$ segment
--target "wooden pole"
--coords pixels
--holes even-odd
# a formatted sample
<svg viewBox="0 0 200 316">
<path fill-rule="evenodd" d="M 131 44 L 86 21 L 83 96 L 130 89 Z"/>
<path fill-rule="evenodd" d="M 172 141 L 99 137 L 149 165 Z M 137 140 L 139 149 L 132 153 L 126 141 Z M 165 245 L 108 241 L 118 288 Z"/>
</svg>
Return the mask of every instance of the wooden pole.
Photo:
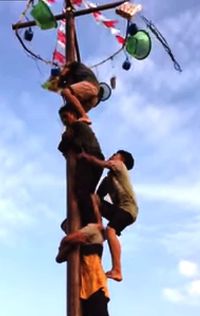
<svg viewBox="0 0 200 316">
<path fill-rule="evenodd" d="M 80 297 L 80 260 L 79 249 L 75 250 L 77 251 L 72 252 L 68 260 L 67 267 L 67 316 L 81 316 Z M 80 217 L 74 189 L 76 162 L 75 155 L 73 151 L 69 151 L 67 159 L 67 214 L 69 229 L 69 233 L 76 231 L 80 228 Z M 74 62 L 77 58 L 76 48 L 77 46 L 75 32 L 74 17 L 71 5 L 70 0 L 66 0 L 66 37 L 67 41 L 66 50 L 66 62 Z"/>
<path fill-rule="evenodd" d="M 114 8 L 127 1 L 128 0 L 124 0 L 120 1 L 98 6 L 94 8 L 90 8 L 77 11 L 76 11 L 73 13 L 74 17 L 80 16 L 88 14 L 99 11 L 102 11 Z M 35 21 L 26 21 L 28 22 L 17 23 L 12 25 L 12 29 L 14 30 L 29 27 L 37 25 Z M 58 21 L 64 18 L 65 18 L 66 14 L 64 13 L 56 15 L 55 16 L 56 21 Z"/>
</svg>

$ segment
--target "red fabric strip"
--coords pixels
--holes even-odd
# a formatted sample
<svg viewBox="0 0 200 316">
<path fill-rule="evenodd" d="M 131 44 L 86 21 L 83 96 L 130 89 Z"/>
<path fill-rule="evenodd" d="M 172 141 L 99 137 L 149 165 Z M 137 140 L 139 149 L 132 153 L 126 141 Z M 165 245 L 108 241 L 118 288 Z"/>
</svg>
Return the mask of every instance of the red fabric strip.
<svg viewBox="0 0 200 316">
<path fill-rule="evenodd" d="M 53 61 L 56 61 L 62 64 L 66 63 L 65 62 L 65 56 L 61 54 L 61 53 L 56 50 L 55 50 L 53 54 Z"/>
</svg>

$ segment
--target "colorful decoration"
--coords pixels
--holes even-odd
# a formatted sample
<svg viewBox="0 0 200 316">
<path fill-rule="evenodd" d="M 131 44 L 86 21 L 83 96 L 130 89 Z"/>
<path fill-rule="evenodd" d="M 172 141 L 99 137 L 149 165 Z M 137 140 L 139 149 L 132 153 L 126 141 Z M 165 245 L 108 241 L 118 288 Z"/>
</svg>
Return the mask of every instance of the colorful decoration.
<svg viewBox="0 0 200 316">
<path fill-rule="evenodd" d="M 65 62 L 65 47 L 66 43 L 65 36 L 65 20 L 62 20 L 59 25 L 58 31 L 57 34 L 57 38 L 56 47 L 53 53 L 53 62 L 57 63 L 62 66 Z M 116 28 L 116 26 L 118 22 L 117 20 L 112 20 L 107 18 L 99 11 L 92 13 L 93 16 L 96 22 L 99 24 L 101 23 L 104 27 L 108 28 L 112 35 L 114 35 L 117 40 L 119 44 L 124 45 L 125 41 L 124 37 L 121 34 L 120 30 Z M 76 6 L 81 6 L 82 4 L 87 8 L 93 8 L 97 6 L 96 4 L 88 1 L 78 0 L 72 0 L 72 4 Z"/>
<path fill-rule="evenodd" d="M 121 48 L 112 55 L 91 67 L 96 67 L 112 59 L 123 50 L 126 50 L 130 55 L 139 60 L 145 59 L 149 54 L 151 50 L 151 39 L 148 33 L 144 30 L 138 30 L 137 25 L 129 22 L 133 17 L 142 10 L 142 6 L 139 4 L 133 4 L 126 2 L 121 5 L 116 9 L 116 13 L 126 19 L 128 26 L 125 39 L 121 34 L 120 31 L 117 27 L 118 20 L 108 19 L 99 11 L 91 13 L 97 23 L 101 24 L 108 29 L 115 37 L 119 44 L 121 44 Z M 59 0 L 38 0 L 36 5 L 33 4 L 37 1 L 35 0 L 28 0 L 24 10 L 21 14 L 19 20 L 15 26 L 15 32 L 18 39 L 23 48 L 30 56 L 47 64 L 62 66 L 66 63 L 65 56 L 66 37 L 65 32 L 65 20 L 60 21 L 57 36 L 56 47 L 53 53 L 53 56 L 51 61 L 46 60 L 39 55 L 35 53 L 25 45 L 18 31 L 17 25 L 21 23 L 24 19 L 29 20 L 26 13 L 32 8 L 31 12 L 29 12 L 33 17 L 42 30 L 46 30 L 57 26 L 57 23 L 49 7 L 51 5 L 57 2 Z M 175 58 L 166 40 L 153 23 L 144 16 L 140 14 L 140 17 L 150 30 L 161 43 L 173 62 L 176 70 L 180 72 L 182 71 L 181 67 Z M 86 0 L 71 0 L 71 5 L 80 7 L 79 6 L 83 5 L 87 8 L 93 8 L 98 6 L 96 4 Z M 24 34 L 24 39 L 30 42 L 33 37 L 33 33 L 30 27 Z M 125 60 L 122 66 L 124 70 L 130 70 L 131 65 L 129 60 Z"/>
<path fill-rule="evenodd" d="M 66 43 L 65 30 L 65 20 L 61 20 L 59 24 L 58 30 L 57 33 L 57 40 L 55 49 L 53 53 L 53 62 L 54 62 L 60 65 L 64 65 L 65 63 L 65 47 Z"/>
<path fill-rule="evenodd" d="M 136 59 L 141 60 L 145 59 L 149 54 L 151 50 L 151 39 L 149 35 L 146 31 L 142 30 L 139 30 L 136 34 L 127 38 L 126 47 L 127 52 Z"/>
<path fill-rule="evenodd" d="M 46 2 L 43 0 L 39 0 L 37 4 L 33 6 L 33 8 L 30 13 L 35 20 L 38 26 L 43 30 L 45 30 L 58 27 L 57 26 L 57 23 L 54 17 L 54 16 Z"/>
<path fill-rule="evenodd" d="M 46 0 L 47 3 L 49 3 L 49 5 L 53 4 L 57 1 L 55 0 Z"/>
<path fill-rule="evenodd" d="M 120 5 L 120 6 L 116 8 L 116 13 L 122 17 L 129 20 L 133 18 L 136 14 L 142 11 L 142 5 L 138 4 L 133 4 L 129 2 L 126 2 Z"/>
<path fill-rule="evenodd" d="M 109 29 L 111 33 L 111 34 L 115 36 L 119 44 L 124 44 L 125 38 L 121 36 L 120 31 L 120 30 L 116 28 L 116 26 L 118 22 L 117 20 L 112 20 L 107 18 L 99 11 L 93 13 L 92 14 L 95 19 L 97 23 L 102 23 L 102 25 Z M 84 1 L 83 4 L 88 8 L 93 8 L 97 6 L 96 4 L 88 1 Z"/>
</svg>

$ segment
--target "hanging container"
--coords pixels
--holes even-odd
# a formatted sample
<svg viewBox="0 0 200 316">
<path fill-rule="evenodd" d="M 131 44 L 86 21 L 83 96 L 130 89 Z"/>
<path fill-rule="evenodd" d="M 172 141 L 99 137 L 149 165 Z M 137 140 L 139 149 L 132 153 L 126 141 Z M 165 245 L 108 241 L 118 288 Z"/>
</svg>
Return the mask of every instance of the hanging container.
<svg viewBox="0 0 200 316">
<path fill-rule="evenodd" d="M 112 89 L 115 89 L 116 87 L 116 76 L 112 76 L 110 79 L 110 85 Z"/>
<path fill-rule="evenodd" d="M 43 0 L 39 0 L 37 4 L 35 5 L 30 13 L 35 20 L 37 25 L 42 29 L 45 30 L 58 27 L 57 26 L 57 23 L 52 12 L 51 11 L 49 7 Z"/>
<path fill-rule="evenodd" d="M 111 95 L 111 90 L 110 86 L 106 83 L 105 82 L 101 82 L 100 85 L 100 101 L 106 101 Z"/>
<path fill-rule="evenodd" d="M 135 35 L 131 36 L 128 37 L 126 44 L 126 49 L 129 54 L 135 58 L 139 60 L 145 59 L 150 53 L 151 49 L 151 39 L 148 33 L 144 30 L 139 30 Z"/>
<path fill-rule="evenodd" d="M 136 24 L 135 23 L 131 23 L 128 27 L 128 31 L 127 29 L 128 34 L 132 36 L 136 34 L 138 32 L 138 28 Z"/>
<path fill-rule="evenodd" d="M 61 75 L 60 74 L 60 68 L 59 67 L 55 67 L 51 69 L 51 76 L 53 77 Z"/>
<path fill-rule="evenodd" d="M 24 39 L 28 41 L 31 41 L 33 37 L 33 32 L 30 26 L 29 28 L 25 30 L 24 35 Z"/>
<path fill-rule="evenodd" d="M 126 60 L 123 62 L 122 67 L 124 70 L 128 71 L 131 67 L 131 63 L 127 57 Z"/>
</svg>

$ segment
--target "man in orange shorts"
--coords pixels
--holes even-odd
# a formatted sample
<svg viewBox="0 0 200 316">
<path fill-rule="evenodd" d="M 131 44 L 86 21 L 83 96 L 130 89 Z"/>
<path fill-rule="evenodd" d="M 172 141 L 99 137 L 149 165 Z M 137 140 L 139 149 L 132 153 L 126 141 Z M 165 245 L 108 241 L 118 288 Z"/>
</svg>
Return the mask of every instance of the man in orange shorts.
<svg viewBox="0 0 200 316">
<path fill-rule="evenodd" d="M 61 263 L 67 261 L 68 255 L 76 246 L 80 245 L 80 295 L 82 311 L 82 316 L 109 316 L 108 311 L 109 294 L 107 284 L 107 279 L 102 266 L 101 260 L 103 249 L 103 243 L 105 236 L 101 218 L 98 208 L 94 204 L 95 195 L 91 196 L 94 207 L 93 211 L 96 218 L 94 222 L 88 224 L 81 229 L 68 235 L 62 239 L 59 248 L 58 254 L 56 258 L 56 262 Z M 67 219 L 61 224 L 61 228 L 67 233 Z"/>
</svg>

